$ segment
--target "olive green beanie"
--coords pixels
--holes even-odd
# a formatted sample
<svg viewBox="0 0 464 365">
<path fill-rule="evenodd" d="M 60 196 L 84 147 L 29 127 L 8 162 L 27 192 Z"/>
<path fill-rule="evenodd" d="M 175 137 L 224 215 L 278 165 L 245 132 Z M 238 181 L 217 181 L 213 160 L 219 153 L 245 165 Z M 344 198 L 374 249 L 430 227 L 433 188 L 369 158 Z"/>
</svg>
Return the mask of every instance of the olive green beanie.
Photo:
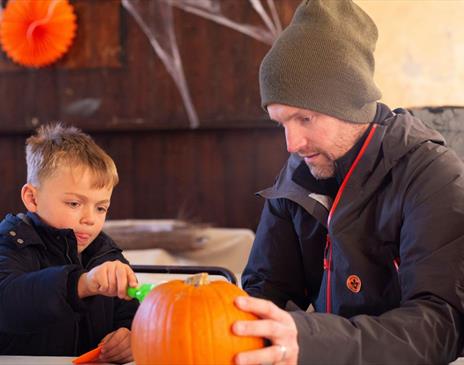
<svg viewBox="0 0 464 365">
<path fill-rule="evenodd" d="M 273 103 L 283 104 L 315 111 L 344 120 L 357 123 L 367 123 L 373 121 L 376 110 L 376 101 L 382 96 L 373 79 L 375 64 L 373 54 L 378 35 L 376 26 L 368 15 L 358 6 L 350 0 L 305 0 L 297 9 L 291 22 L 278 38 L 262 61 L 260 69 L 260 89 L 263 109 Z"/>
</svg>

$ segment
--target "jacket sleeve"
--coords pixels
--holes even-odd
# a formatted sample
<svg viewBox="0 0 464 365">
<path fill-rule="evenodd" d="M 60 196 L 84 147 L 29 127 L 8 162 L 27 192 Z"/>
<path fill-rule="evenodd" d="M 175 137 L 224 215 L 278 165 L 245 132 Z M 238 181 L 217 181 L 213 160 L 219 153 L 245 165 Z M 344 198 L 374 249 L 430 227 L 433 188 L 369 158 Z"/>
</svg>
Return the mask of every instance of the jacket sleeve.
<svg viewBox="0 0 464 365">
<path fill-rule="evenodd" d="M 416 175 L 411 177 L 404 197 L 397 197 L 402 203 L 402 221 L 399 238 L 400 262 L 398 276 L 401 289 L 401 302 L 399 307 L 386 312 L 379 316 L 360 315 L 347 319 L 335 315 L 321 314 L 292 313 L 298 329 L 300 349 L 299 362 L 304 363 L 359 364 L 448 364 L 461 354 L 464 341 L 464 177 L 459 174 L 454 162 L 447 160 L 447 153 L 428 163 L 427 169 L 420 171 L 415 170 Z"/>
<path fill-rule="evenodd" d="M 310 303 L 310 299 L 319 289 L 322 271 L 312 270 L 312 277 L 305 275 L 302 255 L 311 268 L 321 267 L 323 250 L 323 243 L 318 224 L 302 209 L 297 204 L 286 199 L 272 199 L 266 200 L 248 262 L 242 275 L 242 287 L 252 296 L 269 299 L 283 309 L 290 299 L 301 308 L 306 309 Z M 300 241 L 303 241 L 306 247 L 315 247 L 313 251 L 306 252 L 301 250 Z M 296 231 L 302 232 L 305 237 L 299 237 Z M 307 214 L 303 218 L 301 214 Z"/>
<path fill-rule="evenodd" d="M 68 300 L 68 276 L 74 272 L 82 269 L 77 265 L 65 265 L 40 269 L 33 256 L 28 253 L 29 249 L 17 250 L 4 245 L 1 249 L 0 256 L 0 332 L 15 333 L 30 333 L 37 329 L 59 322 L 64 319 L 79 315 L 73 309 Z"/>
<path fill-rule="evenodd" d="M 462 346 L 462 330 L 464 323 L 461 315 L 458 310 L 439 298 L 429 296 L 403 303 L 401 307 L 387 312 L 379 316 L 360 315 L 347 319 L 336 315 L 321 313 L 309 313 L 301 311 L 291 313 L 297 327 L 298 333 L 299 353 L 298 364 L 309 364 L 357 365 L 366 364 L 446 364 L 458 357 Z"/>
</svg>

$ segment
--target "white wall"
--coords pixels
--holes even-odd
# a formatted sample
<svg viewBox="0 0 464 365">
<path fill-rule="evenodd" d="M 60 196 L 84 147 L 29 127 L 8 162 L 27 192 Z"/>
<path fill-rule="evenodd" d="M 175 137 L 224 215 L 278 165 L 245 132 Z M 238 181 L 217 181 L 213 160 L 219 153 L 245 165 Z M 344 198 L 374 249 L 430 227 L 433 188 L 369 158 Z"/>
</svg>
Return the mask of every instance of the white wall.
<svg viewBox="0 0 464 365">
<path fill-rule="evenodd" d="M 383 93 L 382 101 L 391 107 L 437 106 L 444 105 L 464 106 L 464 0 L 355 0 L 373 19 L 379 28 L 379 39 L 376 52 L 376 82 Z"/>
</svg>

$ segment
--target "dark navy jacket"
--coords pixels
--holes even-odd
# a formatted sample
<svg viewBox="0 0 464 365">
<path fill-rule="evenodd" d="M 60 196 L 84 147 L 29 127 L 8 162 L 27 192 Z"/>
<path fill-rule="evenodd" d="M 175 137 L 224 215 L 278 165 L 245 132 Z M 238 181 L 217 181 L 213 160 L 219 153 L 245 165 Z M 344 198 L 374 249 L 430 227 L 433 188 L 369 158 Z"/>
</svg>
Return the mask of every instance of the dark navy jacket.
<svg viewBox="0 0 464 365">
<path fill-rule="evenodd" d="M 118 260 L 127 263 L 120 250 L 110 238 L 102 232 L 78 257 L 76 240 L 73 231 L 69 229 L 54 229 L 43 223 L 37 215 L 28 213 L 27 215 L 20 214 L 15 216 L 10 214 L 0 223 L 0 354 L 23 355 L 75 356 L 96 347 L 103 337 L 110 332 L 122 327 L 130 328 L 138 304 L 135 300 L 129 301 L 101 296 L 92 296 L 80 300 L 77 295 L 77 281 L 81 274 L 106 261 Z"/>
<path fill-rule="evenodd" d="M 327 218 L 335 194 L 332 186 L 323 186 L 312 178 L 300 157 L 292 154 L 273 187 L 260 192 L 266 201 L 250 257 L 242 277 L 243 288 L 251 295 L 266 298 L 283 308 L 292 302 L 304 310 L 311 304 L 317 313 L 291 312 L 298 329 L 299 362 L 304 364 L 445 364 L 455 359 L 463 347 L 464 335 L 464 166 L 454 152 L 445 147 L 443 138 L 404 110 L 393 114 L 385 105 L 379 104 L 372 138 L 348 182 L 328 227 Z M 356 146 L 336 165 L 337 177 L 345 176 L 360 148 Z M 332 238 L 330 248 L 326 249 L 326 233 Z M 358 285 L 353 287 L 353 277 Z"/>
</svg>

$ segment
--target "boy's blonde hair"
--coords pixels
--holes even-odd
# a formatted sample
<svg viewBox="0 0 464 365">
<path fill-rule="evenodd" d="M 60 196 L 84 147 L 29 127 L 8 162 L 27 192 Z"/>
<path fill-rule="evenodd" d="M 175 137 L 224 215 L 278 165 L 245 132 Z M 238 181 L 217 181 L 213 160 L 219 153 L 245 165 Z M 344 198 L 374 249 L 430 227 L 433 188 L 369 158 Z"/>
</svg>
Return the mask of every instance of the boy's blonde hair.
<svg viewBox="0 0 464 365">
<path fill-rule="evenodd" d="M 76 167 L 80 167 L 89 168 L 94 176 L 93 188 L 97 188 L 112 187 L 116 186 L 119 180 L 117 170 L 114 162 L 108 154 L 96 144 L 90 136 L 84 133 L 79 128 L 63 126 L 60 122 L 55 124 L 43 125 L 36 130 L 36 134 L 27 139 L 26 144 L 27 182 L 35 186 L 39 186 L 43 179 L 52 176 L 59 167 L 66 165 Z"/>
</svg>

